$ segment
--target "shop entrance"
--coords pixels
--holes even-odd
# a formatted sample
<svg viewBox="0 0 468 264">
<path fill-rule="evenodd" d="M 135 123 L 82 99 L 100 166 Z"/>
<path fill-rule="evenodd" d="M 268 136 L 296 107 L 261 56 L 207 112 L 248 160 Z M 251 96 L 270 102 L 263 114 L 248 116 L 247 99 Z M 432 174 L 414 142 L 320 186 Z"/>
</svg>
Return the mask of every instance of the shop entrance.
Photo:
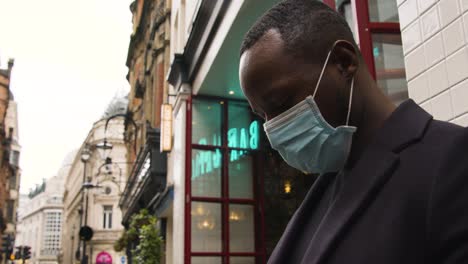
<svg viewBox="0 0 468 264">
<path fill-rule="evenodd" d="M 191 141 L 187 166 L 187 176 L 186 227 L 190 231 L 186 233 L 186 253 L 190 258 L 191 263 L 213 264 L 218 263 L 238 264 L 265 263 L 283 232 L 289 220 L 315 179 L 315 175 L 305 175 L 288 166 L 270 146 L 263 132 L 262 121 L 251 112 L 249 106 L 245 101 L 204 96 L 196 96 L 191 99 L 191 106 L 188 110 L 187 126 L 191 132 L 187 138 Z"/>
</svg>

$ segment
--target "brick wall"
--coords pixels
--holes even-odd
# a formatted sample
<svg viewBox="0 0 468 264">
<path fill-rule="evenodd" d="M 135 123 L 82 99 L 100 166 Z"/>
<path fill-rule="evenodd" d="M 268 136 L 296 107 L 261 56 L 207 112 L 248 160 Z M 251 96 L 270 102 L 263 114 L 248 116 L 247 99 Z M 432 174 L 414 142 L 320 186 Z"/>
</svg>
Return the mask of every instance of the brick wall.
<svg viewBox="0 0 468 264">
<path fill-rule="evenodd" d="M 409 95 L 413 99 L 437 119 L 453 122 L 463 126 L 468 126 L 468 0 L 397 0 L 399 12 L 408 85 Z"/>
</svg>

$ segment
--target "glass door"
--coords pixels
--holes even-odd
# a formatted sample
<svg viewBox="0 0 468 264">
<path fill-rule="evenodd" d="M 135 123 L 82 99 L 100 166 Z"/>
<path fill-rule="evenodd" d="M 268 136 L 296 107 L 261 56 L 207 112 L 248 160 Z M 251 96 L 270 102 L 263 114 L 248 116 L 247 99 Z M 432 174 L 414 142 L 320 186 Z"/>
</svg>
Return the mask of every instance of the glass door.
<svg viewBox="0 0 468 264">
<path fill-rule="evenodd" d="M 262 217 L 258 195 L 258 169 L 255 161 L 258 157 L 257 153 L 259 148 L 259 121 L 254 118 L 247 103 L 242 101 L 228 100 L 220 98 L 198 96 L 192 99 L 191 110 L 191 120 L 187 127 L 191 127 L 191 153 L 187 186 L 187 201 L 186 206 L 190 208 L 186 217 L 186 225 L 189 230 L 186 235 L 187 258 L 185 262 L 195 264 L 238 264 L 265 263 L 263 236 L 261 232 Z"/>
</svg>

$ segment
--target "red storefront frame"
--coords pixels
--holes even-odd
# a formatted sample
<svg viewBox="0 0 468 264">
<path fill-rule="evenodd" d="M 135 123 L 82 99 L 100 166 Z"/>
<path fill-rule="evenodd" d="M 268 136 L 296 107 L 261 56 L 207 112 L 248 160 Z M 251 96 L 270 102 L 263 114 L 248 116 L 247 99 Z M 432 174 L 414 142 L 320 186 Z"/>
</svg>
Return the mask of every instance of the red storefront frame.
<svg viewBox="0 0 468 264">
<path fill-rule="evenodd" d="M 263 206 L 263 175 L 261 169 L 261 164 L 254 166 L 253 187 L 253 199 L 229 198 L 229 183 L 225 181 L 229 176 L 228 166 L 226 166 L 228 157 L 227 153 L 231 150 L 245 150 L 227 146 L 227 130 L 228 110 L 229 101 L 244 101 L 210 96 L 196 96 L 196 98 L 223 101 L 223 108 L 222 133 L 222 146 L 211 146 L 195 144 L 192 141 L 192 110 L 194 95 L 192 95 L 187 99 L 186 112 L 186 125 L 185 186 L 185 211 L 184 222 L 185 232 L 184 255 L 184 263 L 190 264 L 192 257 L 200 256 L 207 257 L 221 257 L 222 264 L 229 264 L 231 257 L 256 257 L 256 263 L 266 263 L 265 238 Z M 222 247 L 221 252 L 192 252 L 191 247 L 191 235 L 192 231 L 191 220 L 191 207 L 192 202 L 213 202 L 221 205 L 222 236 L 221 239 Z M 207 150 L 222 149 L 223 156 L 221 185 L 223 194 L 220 198 L 208 197 L 193 197 L 191 191 L 192 163 L 192 149 L 201 150 Z M 229 237 L 230 232 L 229 227 L 229 204 L 246 204 L 254 206 L 254 226 L 255 252 L 230 252 L 228 246 L 230 242 Z M 259 152 L 253 150 L 255 160 Z"/>
<path fill-rule="evenodd" d="M 369 11 L 368 0 L 351 0 L 351 4 L 354 5 L 356 12 L 356 19 L 355 23 L 357 23 L 358 31 L 359 43 L 361 52 L 372 76 L 376 79 L 376 72 L 373 53 L 372 33 L 382 33 L 401 34 L 400 27 L 400 23 L 378 22 L 371 22 L 369 16 Z M 322 1 L 331 7 L 331 8 L 336 9 L 336 4 L 335 0 L 324 0 Z M 388 0 L 391 1 L 397 1 L 395 0 Z"/>
</svg>

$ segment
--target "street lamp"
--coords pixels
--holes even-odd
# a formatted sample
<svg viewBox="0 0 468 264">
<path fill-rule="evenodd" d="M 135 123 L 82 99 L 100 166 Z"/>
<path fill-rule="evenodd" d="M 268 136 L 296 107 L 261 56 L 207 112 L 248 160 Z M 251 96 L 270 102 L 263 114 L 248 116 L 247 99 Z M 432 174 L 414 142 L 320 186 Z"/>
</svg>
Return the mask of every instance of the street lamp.
<svg viewBox="0 0 468 264">
<path fill-rule="evenodd" d="M 100 143 L 96 144 L 96 148 L 98 151 L 102 159 L 106 161 L 106 163 L 109 158 L 110 160 L 109 156 L 111 149 L 112 151 L 113 146 L 110 142 L 109 143 L 105 137 L 104 140 L 104 141 Z"/>
<path fill-rule="evenodd" d="M 81 153 L 81 160 L 86 166 L 87 161 L 90 159 L 91 155 L 91 154 L 90 150 L 88 146 L 84 146 L 84 147 Z"/>
<path fill-rule="evenodd" d="M 81 161 L 82 161 L 84 165 L 83 170 L 83 185 L 85 184 L 86 180 L 86 171 L 87 163 L 91 157 L 91 152 L 88 146 L 86 145 L 85 145 L 81 153 Z M 86 242 L 87 241 L 83 240 L 83 248 L 81 264 L 87 264 L 86 246 Z M 82 226 L 82 227 L 87 225 L 87 208 L 85 208 L 86 212 L 86 214 L 84 218 L 84 226 L 83 223 L 83 210 L 81 210 L 80 219 L 81 217 L 80 222 Z M 81 206 L 83 209 L 83 204 L 85 196 L 84 191 L 82 193 Z M 87 202 L 87 196 L 86 198 L 86 204 Z"/>
</svg>

